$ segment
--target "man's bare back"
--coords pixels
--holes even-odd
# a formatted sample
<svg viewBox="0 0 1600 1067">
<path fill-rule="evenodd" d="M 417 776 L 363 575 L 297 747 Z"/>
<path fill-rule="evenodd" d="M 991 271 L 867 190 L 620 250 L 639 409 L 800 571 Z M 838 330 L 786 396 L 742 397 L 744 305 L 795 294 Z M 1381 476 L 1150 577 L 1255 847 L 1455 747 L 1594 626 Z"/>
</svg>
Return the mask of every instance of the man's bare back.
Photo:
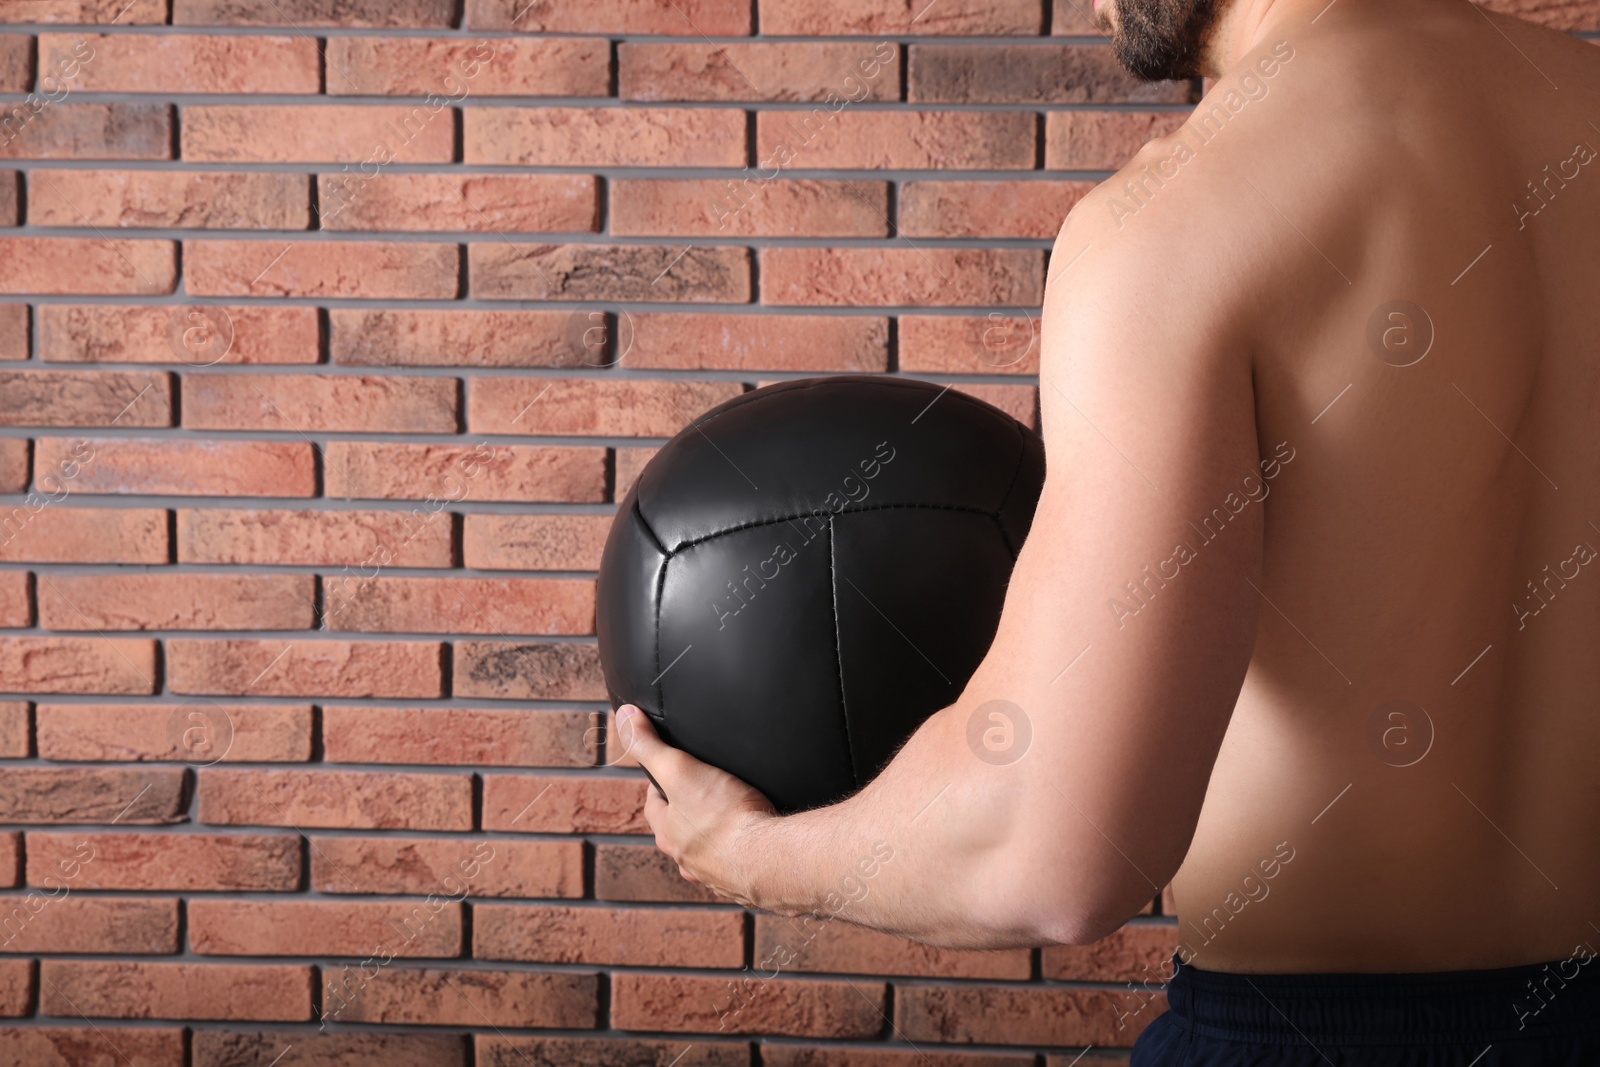
<svg viewBox="0 0 1600 1067">
<path fill-rule="evenodd" d="M 1182 131 L 1153 143 L 1074 213 L 1105 212 L 1096 240 L 1181 231 L 1198 212 L 1226 217 L 1234 238 L 1208 226 L 1218 264 L 1251 261 L 1256 313 L 1249 323 L 1260 455 L 1293 455 L 1264 481 L 1262 603 L 1254 652 L 1185 861 L 1174 881 L 1182 958 L 1206 969 L 1237 972 L 1430 971 L 1504 966 L 1571 957 L 1576 946 L 1600 944 L 1600 552 L 1600 409 L 1596 402 L 1600 253 L 1600 55 L 1592 45 L 1454 0 L 1342 0 L 1302 5 L 1217 83 Z M 1189 285 L 1190 300 L 1211 299 L 1211 284 Z"/>
</svg>

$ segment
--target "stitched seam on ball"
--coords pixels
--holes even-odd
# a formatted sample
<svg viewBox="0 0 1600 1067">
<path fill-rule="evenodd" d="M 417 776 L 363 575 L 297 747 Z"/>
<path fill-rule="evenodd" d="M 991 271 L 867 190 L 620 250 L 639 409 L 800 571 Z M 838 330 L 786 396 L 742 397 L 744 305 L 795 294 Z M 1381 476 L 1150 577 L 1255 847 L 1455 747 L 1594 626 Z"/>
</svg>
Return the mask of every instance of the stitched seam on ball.
<svg viewBox="0 0 1600 1067">
<path fill-rule="evenodd" d="M 669 554 L 662 562 L 657 580 L 654 601 L 654 613 L 655 621 L 653 629 L 655 667 L 657 672 L 654 685 L 657 693 L 656 701 L 661 721 L 665 722 L 667 718 L 664 699 L 664 687 L 662 683 L 661 657 L 660 646 L 661 620 L 660 616 L 666 572 L 672 556 Z"/>
<path fill-rule="evenodd" d="M 834 517 L 830 516 L 828 524 L 830 581 L 833 605 L 834 640 L 840 692 L 841 717 L 845 735 L 853 785 L 858 788 L 861 783 L 855 769 L 855 756 L 845 692 L 840 631 L 837 575 L 835 565 L 835 554 L 836 534 L 834 526 Z"/>
<path fill-rule="evenodd" d="M 927 503 L 911 503 L 907 504 L 886 504 L 844 509 L 830 515 L 830 526 L 832 517 L 845 514 L 855 514 L 878 510 L 899 509 L 929 509 L 957 511 L 985 516 L 994 519 L 994 513 L 976 507 Z M 812 517 L 815 512 L 805 512 L 766 520 L 762 520 L 727 528 L 681 543 L 673 550 L 674 554 L 722 536 L 745 530 Z"/>
</svg>

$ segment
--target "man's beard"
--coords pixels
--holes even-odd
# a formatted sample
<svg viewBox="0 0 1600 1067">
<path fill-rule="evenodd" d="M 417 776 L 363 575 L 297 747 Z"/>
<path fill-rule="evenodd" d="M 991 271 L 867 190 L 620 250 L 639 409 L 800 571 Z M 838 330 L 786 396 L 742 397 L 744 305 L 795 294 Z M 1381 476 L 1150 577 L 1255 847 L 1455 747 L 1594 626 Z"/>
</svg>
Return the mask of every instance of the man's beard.
<svg viewBox="0 0 1600 1067">
<path fill-rule="evenodd" d="M 1213 0 L 1106 0 L 1101 16 L 1102 23 L 1109 21 L 1110 9 L 1115 4 L 1116 16 L 1112 31 L 1113 51 L 1120 63 L 1134 76 L 1149 81 L 1199 77 L 1204 40 L 1218 13 L 1219 4 Z"/>
</svg>

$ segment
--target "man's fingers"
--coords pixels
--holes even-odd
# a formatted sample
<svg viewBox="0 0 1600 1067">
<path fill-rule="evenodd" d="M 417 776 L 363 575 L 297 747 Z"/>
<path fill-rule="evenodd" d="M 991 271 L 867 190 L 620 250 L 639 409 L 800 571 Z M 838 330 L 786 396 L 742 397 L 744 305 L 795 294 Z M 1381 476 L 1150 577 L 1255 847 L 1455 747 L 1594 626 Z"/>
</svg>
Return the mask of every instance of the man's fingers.
<svg viewBox="0 0 1600 1067">
<path fill-rule="evenodd" d="M 670 777 L 679 751 L 661 741 L 648 717 L 634 705 L 624 705 L 617 710 L 619 730 L 626 748 L 637 760 L 657 792 L 666 800 L 668 793 L 658 775 Z"/>
</svg>

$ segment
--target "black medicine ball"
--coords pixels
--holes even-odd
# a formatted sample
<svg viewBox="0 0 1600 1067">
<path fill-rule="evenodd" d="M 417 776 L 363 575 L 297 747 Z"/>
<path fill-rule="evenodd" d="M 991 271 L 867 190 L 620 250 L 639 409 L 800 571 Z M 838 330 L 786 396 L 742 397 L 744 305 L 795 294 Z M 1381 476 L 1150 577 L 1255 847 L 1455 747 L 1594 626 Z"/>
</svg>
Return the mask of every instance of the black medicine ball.
<svg viewBox="0 0 1600 1067">
<path fill-rule="evenodd" d="M 620 506 L 605 547 L 598 581 L 597 634 L 605 679 L 613 704 L 633 703 L 649 714 L 665 741 L 748 782 L 786 812 L 837 802 L 871 779 L 923 720 L 956 700 L 994 638 L 1010 573 L 1032 519 L 1044 477 L 1043 444 L 1036 434 L 994 406 L 938 385 L 892 377 L 841 376 L 785 382 L 746 393 L 700 416 L 653 456 Z"/>
</svg>

